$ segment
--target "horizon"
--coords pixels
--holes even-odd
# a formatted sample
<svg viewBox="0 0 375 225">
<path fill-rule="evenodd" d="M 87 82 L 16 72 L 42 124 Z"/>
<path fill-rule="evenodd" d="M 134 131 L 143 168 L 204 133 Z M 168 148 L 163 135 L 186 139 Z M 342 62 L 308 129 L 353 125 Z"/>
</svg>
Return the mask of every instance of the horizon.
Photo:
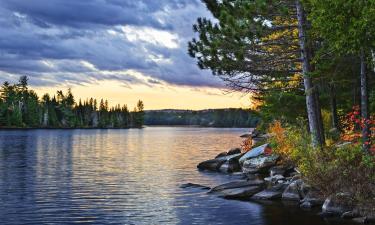
<svg viewBox="0 0 375 225">
<path fill-rule="evenodd" d="M 162 109 L 166 108 L 185 109 L 225 108 L 234 107 L 246 108 L 250 106 L 249 96 L 237 92 L 228 94 L 228 90 L 220 79 L 212 75 L 210 71 L 199 69 L 194 59 L 187 55 L 187 43 L 195 36 L 192 27 L 198 17 L 213 18 L 202 2 L 197 0 L 165 0 L 157 3 L 148 1 L 126 2 L 105 1 L 82 2 L 55 0 L 50 5 L 50 0 L 38 0 L 30 2 L 4 0 L 0 2 L 1 28 L 3 42 L 0 42 L 0 82 L 8 81 L 12 83 L 17 82 L 18 77 L 25 75 L 29 76 L 30 85 L 40 96 L 45 93 L 54 94 L 58 90 L 66 90 L 70 87 L 77 98 L 85 99 L 91 97 L 107 99 L 111 105 L 126 104 L 133 107 L 139 99 L 144 100 L 146 109 Z"/>
</svg>

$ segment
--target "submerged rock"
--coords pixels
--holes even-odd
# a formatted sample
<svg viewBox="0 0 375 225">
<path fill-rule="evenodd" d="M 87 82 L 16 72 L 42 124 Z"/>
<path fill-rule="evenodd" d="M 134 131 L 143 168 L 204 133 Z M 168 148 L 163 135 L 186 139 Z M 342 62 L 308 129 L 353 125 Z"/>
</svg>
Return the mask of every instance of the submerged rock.
<svg viewBox="0 0 375 225">
<path fill-rule="evenodd" d="M 260 180 L 251 180 L 249 181 L 235 181 L 220 185 L 211 189 L 209 193 L 213 193 L 216 194 L 221 197 L 233 199 L 243 199 L 248 198 L 264 189 L 264 182 Z"/>
<path fill-rule="evenodd" d="M 192 183 L 186 183 L 181 185 L 180 184 L 180 188 L 197 188 L 201 189 L 208 190 L 211 188 L 203 185 Z"/>
</svg>

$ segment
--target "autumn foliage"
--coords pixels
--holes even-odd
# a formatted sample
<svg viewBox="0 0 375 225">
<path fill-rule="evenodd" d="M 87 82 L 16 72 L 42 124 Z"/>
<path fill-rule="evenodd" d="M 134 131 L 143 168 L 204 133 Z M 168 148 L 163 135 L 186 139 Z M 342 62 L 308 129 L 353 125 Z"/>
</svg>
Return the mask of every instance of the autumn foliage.
<svg viewBox="0 0 375 225">
<path fill-rule="evenodd" d="M 371 152 L 375 153 L 375 125 L 375 119 L 372 115 L 370 119 L 365 119 L 361 117 L 360 111 L 360 107 L 358 106 L 354 106 L 351 112 L 350 112 L 342 119 L 341 123 L 343 128 L 343 132 L 340 138 L 344 141 L 349 141 L 355 143 L 360 143 L 362 135 L 361 130 L 366 124 L 370 126 L 370 133 L 368 134 L 369 138 L 370 141 L 362 144 L 371 145 L 370 150 Z"/>
<path fill-rule="evenodd" d="M 241 146 L 242 152 L 247 152 L 251 150 L 253 145 L 253 141 L 251 136 L 247 137 L 242 143 Z"/>
<path fill-rule="evenodd" d="M 269 133 L 272 134 L 271 142 L 272 148 L 275 152 L 283 157 L 283 159 L 289 160 L 292 152 L 293 151 L 295 146 L 294 145 L 295 143 L 287 136 L 288 134 L 287 129 L 282 126 L 281 122 L 277 120 L 277 121 L 273 122 L 269 127 Z"/>
</svg>

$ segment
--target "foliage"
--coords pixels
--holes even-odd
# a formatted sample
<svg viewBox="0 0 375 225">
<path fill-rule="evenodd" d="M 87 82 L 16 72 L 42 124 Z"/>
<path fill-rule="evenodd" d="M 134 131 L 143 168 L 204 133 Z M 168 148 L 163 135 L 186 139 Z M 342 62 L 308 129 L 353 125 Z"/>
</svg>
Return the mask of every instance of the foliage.
<svg viewBox="0 0 375 225">
<path fill-rule="evenodd" d="M 362 150 L 360 144 L 348 144 L 340 146 L 334 145 L 320 149 L 316 149 L 312 148 L 307 133 L 301 132 L 300 128 L 293 126 L 283 127 L 279 121 L 275 121 L 270 127 L 270 131 L 274 135 L 271 139 L 271 144 L 275 152 L 281 155 L 284 161 L 290 162 L 297 166 L 306 181 L 310 184 L 317 188 L 326 196 L 337 193 L 344 192 L 351 194 L 354 202 L 364 205 L 369 203 L 373 203 L 375 194 L 375 156 L 368 154 Z"/>
<path fill-rule="evenodd" d="M 241 144 L 241 146 L 242 152 L 246 152 L 250 151 L 253 147 L 253 140 L 251 136 L 250 136 L 246 138 L 245 138 Z"/>
<path fill-rule="evenodd" d="M 298 130 L 293 127 L 283 127 L 280 121 L 274 121 L 269 127 L 268 131 L 272 136 L 270 139 L 270 144 L 272 148 L 275 153 L 281 156 L 283 161 L 289 163 L 293 163 L 298 156 L 295 155 L 295 149 L 300 148 L 305 148 L 309 146 L 309 143 L 305 141 L 308 140 L 307 135 L 303 130 L 299 129 Z M 300 123 L 303 127 L 302 123 L 301 121 Z"/>
<path fill-rule="evenodd" d="M 7 82 L 4 83 L 0 89 L 0 127 L 44 127 L 79 128 L 117 128 L 140 127 L 143 125 L 144 111 L 144 106 L 142 101 L 138 102 L 137 107 L 134 112 L 130 112 L 125 104 L 124 106 L 117 105 L 113 107 L 109 107 L 107 100 L 101 100 L 98 108 L 96 99 L 91 98 L 82 102 L 81 99 L 77 103 L 73 94 L 70 89 L 65 93 L 62 91 L 57 91 L 56 95 L 51 97 L 47 94 L 43 95 L 41 100 L 34 91 L 28 89 L 28 77 L 22 76 L 17 84 L 12 85 Z"/>
<path fill-rule="evenodd" d="M 361 140 L 362 136 L 360 129 L 364 127 L 366 123 L 371 125 L 375 125 L 375 117 L 373 116 L 369 119 L 365 119 L 361 117 L 360 111 L 360 107 L 359 106 L 355 106 L 351 109 L 353 110 L 347 114 L 343 119 L 342 117 L 343 130 L 342 137 L 341 135 L 342 140 L 357 143 L 361 143 L 365 145 L 371 146 L 370 151 L 374 153 L 375 153 L 375 126 L 371 127 L 371 131 L 368 135 L 369 139 L 370 140 L 363 143 L 362 142 Z"/>
</svg>

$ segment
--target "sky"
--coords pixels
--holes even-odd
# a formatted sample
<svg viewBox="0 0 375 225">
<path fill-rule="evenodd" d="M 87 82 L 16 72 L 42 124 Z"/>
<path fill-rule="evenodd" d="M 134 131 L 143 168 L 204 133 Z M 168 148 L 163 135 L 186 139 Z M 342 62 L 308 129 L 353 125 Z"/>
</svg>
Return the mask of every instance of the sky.
<svg viewBox="0 0 375 225">
<path fill-rule="evenodd" d="M 16 82 L 21 75 L 28 75 L 30 86 L 40 94 L 47 93 L 54 94 L 57 90 L 71 88 L 76 98 L 86 99 L 91 97 L 108 99 L 111 104 L 127 104 L 132 108 L 139 98 L 144 101 L 146 109 L 196 109 L 238 107 L 249 107 L 249 98 L 240 93 L 227 92 L 225 84 L 207 70 L 202 71 L 196 65 L 196 61 L 187 54 L 187 44 L 194 36 L 192 25 L 198 17 L 211 17 L 204 4 L 197 0 L 36 0 L 29 1 L 21 0 L 0 0 L 0 82 L 8 81 Z"/>
</svg>

